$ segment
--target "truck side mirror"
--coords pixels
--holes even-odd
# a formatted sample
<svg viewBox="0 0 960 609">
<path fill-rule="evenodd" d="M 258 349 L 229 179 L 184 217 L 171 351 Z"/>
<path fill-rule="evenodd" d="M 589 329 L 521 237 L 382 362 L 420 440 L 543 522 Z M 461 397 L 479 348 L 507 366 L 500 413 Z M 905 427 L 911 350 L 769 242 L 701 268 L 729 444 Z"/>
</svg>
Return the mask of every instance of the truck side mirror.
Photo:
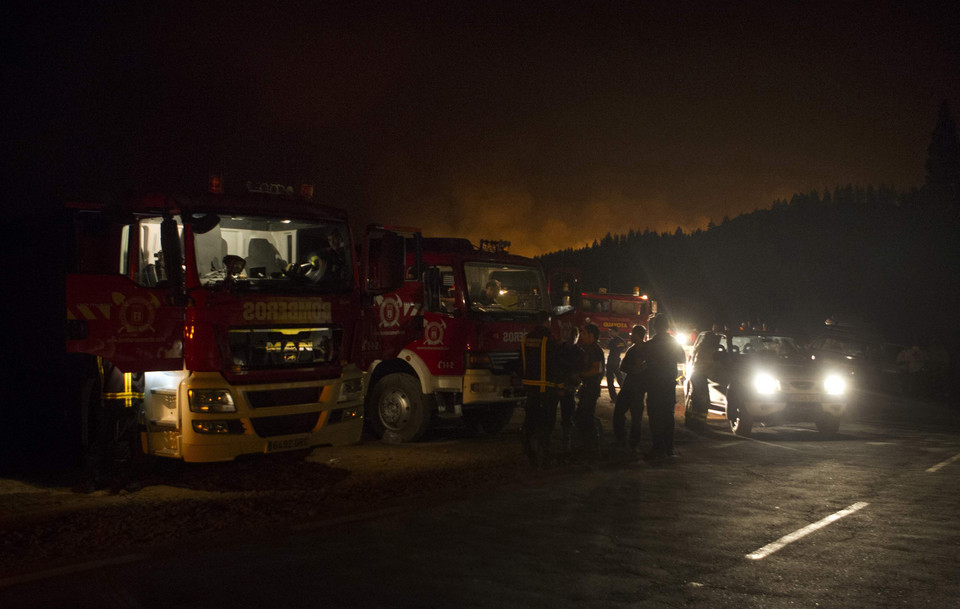
<svg viewBox="0 0 960 609">
<path fill-rule="evenodd" d="M 379 228 L 371 228 L 368 232 L 364 243 L 363 260 L 364 279 L 366 283 L 366 291 L 370 294 L 380 294 L 390 292 L 398 289 L 402 286 L 405 279 L 406 257 L 403 237 L 391 231 Z"/>
<path fill-rule="evenodd" d="M 441 276 L 438 268 L 434 267 L 427 267 L 424 273 L 424 300 L 428 310 L 443 310 L 440 305 L 441 291 Z"/>
<path fill-rule="evenodd" d="M 164 269 L 166 278 L 170 281 L 170 286 L 175 290 L 182 289 L 183 277 L 183 254 L 178 229 L 177 222 L 171 218 L 167 217 L 161 222 L 161 246 L 163 253 Z"/>
</svg>

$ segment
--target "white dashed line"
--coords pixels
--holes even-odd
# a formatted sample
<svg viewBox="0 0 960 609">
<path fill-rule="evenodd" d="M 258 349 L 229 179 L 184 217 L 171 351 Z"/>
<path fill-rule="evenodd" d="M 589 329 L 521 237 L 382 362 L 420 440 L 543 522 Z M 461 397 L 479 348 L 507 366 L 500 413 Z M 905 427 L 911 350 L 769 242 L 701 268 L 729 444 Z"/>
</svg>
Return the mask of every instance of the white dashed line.
<svg viewBox="0 0 960 609">
<path fill-rule="evenodd" d="M 802 528 L 779 539 L 749 554 L 745 555 L 746 559 L 756 560 L 760 560 L 781 549 L 787 545 L 837 520 L 855 512 L 865 507 L 870 504 L 863 502 L 858 502 L 845 509 L 830 515 L 817 522 Z"/>
<path fill-rule="evenodd" d="M 949 464 L 960 459 L 960 452 L 958 454 L 927 469 L 925 473 L 931 473 L 935 472 Z"/>
</svg>

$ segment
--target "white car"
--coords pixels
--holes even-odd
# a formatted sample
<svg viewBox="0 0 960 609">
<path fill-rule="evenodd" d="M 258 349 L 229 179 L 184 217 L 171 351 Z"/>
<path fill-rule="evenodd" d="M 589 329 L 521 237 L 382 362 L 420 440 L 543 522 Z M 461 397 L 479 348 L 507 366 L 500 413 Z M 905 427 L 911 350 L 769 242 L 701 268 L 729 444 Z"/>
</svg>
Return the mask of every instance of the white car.
<svg viewBox="0 0 960 609">
<path fill-rule="evenodd" d="M 752 331 L 718 332 L 710 331 L 699 334 L 689 359 L 685 389 L 685 403 L 688 416 L 696 409 L 703 413 L 707 409 L 726 418 L 730 428 L 736 435 L 749 435 L 756 423 L 774 425 L 790 422 L 814 422 L 821 433 L 830 434 L 837 432 L 848 402 L 848 387 L 849 371 L 837 366 L 816 361 L 802 349 L 793 337 L 782 334 Z"/>
</svg>

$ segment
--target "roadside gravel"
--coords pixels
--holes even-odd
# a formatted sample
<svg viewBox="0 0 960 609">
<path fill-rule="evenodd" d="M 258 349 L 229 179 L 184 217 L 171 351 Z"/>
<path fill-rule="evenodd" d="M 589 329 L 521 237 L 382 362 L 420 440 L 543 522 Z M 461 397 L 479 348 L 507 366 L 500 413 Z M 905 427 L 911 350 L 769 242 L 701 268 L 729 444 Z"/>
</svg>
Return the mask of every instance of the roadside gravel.
<svg viewBox="0 0 960 609">
<path fill-rule="evenodd" d="M 388 445 L 369 439 L 357 445 L 318 448 L 311 451 L 267 456 L 227 463 L 196 465 L 160 460 L 149 461 L 141 491 L 111 495 L 104 490 L 86 495 L 71 493 L 71 472 L 52 473 L 44 479 L 0 479 L 0 576 L 53 564 L 146 545 L 176 543 L 180 540 L 195 542 L 209 536 L 220 538 L 297 523 L 346 517 L 446 495 L 455 496 L 474 493 L 516 480 L 525 470 L 518 436 L 522 413 L 517 413 L 508 428 L 500 435 L 465 438 L 456 432 L 443 433 L 427 442 L 410 445 Z"/>
</svg>

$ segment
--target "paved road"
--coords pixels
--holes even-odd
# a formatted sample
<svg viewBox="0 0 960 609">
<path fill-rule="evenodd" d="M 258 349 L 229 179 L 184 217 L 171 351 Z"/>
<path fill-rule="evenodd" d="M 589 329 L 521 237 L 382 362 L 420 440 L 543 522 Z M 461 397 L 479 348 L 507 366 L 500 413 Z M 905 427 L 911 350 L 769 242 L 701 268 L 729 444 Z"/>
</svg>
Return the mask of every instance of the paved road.
<svg viewBox="0 0 960 609">
<path fill-rule="evenodd" d="M 822 438 L 810 424 L 761 430 L 751 440 L 730 436 L 716 420 L 709 435 L 679 434 L 681 457 L 660 467 L 625 459 L 577 465 L 523 477 L 520 481 L 473 499 L 376 513 L 357 520 L 306 522 L 279 530 L 267 530 L 213 547 L 154 548 L 66 566 L 60 571 L 30 573 L 0 581 L 0 607 L 19 607 L 573 607 L 956 607 L 960 580 L 960 432 L 955 409 L 885 401 L 884 407 L 866 408 L 834 438 Z"/>
</svg>

